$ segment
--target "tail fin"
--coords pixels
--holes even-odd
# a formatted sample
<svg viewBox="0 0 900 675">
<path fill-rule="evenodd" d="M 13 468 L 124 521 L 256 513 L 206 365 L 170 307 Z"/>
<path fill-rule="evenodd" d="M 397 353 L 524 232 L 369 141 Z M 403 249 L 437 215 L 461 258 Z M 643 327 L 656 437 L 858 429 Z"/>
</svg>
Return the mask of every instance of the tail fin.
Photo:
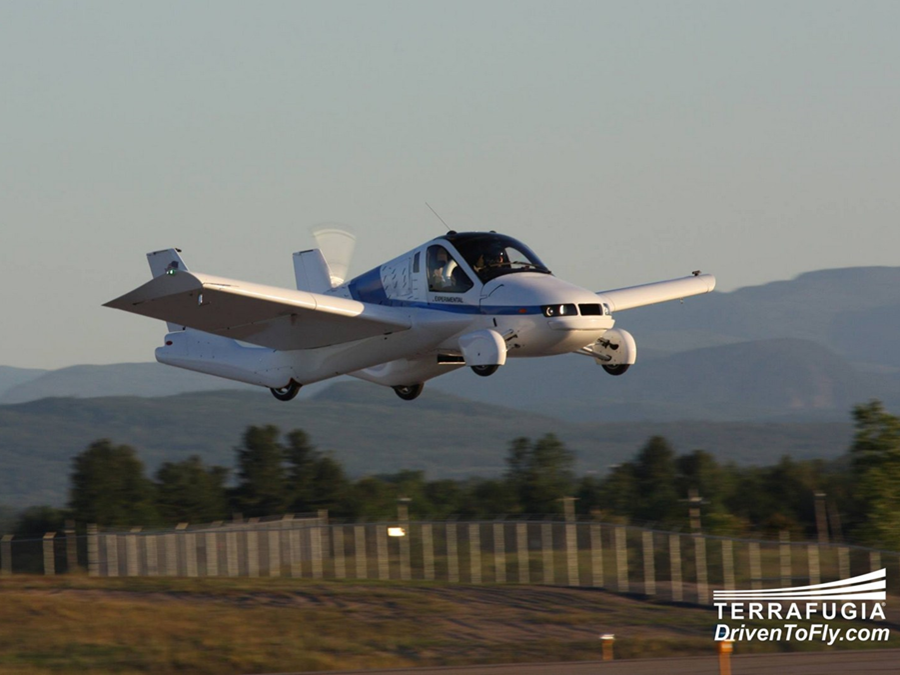
<svg viewBox="0 0 900 675">
<path fill-rule="evenodd" d="M 331 289 L 336 285 L 327 262 L 318 248 L 294 253 L 293 255 L 296 283 L 298 290 L 316 293 L 323 293 Z"/>
<path fill-rule="evenodd" d="M 152 252 L 147 254 L 147 256 L 153 278 L 157 277 L 172 271 L 189 271 L 179 254 L 181 250 L 174 248 Z"/>
<path fill-rule="evenodd" d="M 181 250 L 174 248 L 147 253 L 147 257 L 151 272 L 153 278 L 167 274 L 172 274 L 181 271 L 187 272 L 188 269 L 179 254 Z M 185 327 L 181 325 L 167 322 L 168 332 L 184 331 Z"/>
</svg>

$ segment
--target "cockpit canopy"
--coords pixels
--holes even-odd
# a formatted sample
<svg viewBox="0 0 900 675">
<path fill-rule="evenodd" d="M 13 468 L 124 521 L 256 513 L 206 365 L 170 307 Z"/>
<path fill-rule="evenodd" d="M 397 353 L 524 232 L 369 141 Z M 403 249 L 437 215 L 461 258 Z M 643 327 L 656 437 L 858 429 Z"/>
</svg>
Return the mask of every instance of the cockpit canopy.
<svg viewBox="0 0 900 675">
<path fill-rule="evenodd" d="M 550 274 L 550 272 L 537 256 L 524 244 L 509 236 L 493 233 L 472 232 L 474 233 L 448 233 L 444 238 L 454 246 L 483 283 L 485 283 L 502 275 L 519 272 L 528 271 Z"/>
</svg>

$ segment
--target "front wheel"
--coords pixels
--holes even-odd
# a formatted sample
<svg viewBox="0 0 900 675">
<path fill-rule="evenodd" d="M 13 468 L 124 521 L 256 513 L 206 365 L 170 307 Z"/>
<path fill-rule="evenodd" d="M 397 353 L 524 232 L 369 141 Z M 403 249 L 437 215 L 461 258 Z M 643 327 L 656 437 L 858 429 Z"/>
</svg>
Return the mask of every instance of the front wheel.
<svg viewBox="0 0 900 675">
<path fill-rule="evenodd" d="M 487 377 L 495 373 L 499 369 L 499 365 L 485 365 L 471 366 L 472 371 L 481 377 Z"/>
<path fill-rule="evenodd" d="M 421 393 L 424 387 L 423 382 L 418 384 L 403 386 L 395 386 L 393 388 L 398 397 L 404 400 L 409 401 L 416 399 Z"/>
<path fill-rule="evenodd" d="M 302 385 L 292 379 L 286 387 L 280 388 L 269 388 L 273 396 L 280 401 L 289 401 L 296 397 Z"/>
<path fill-rule="evenodd" d="M 619 376 L 625 373 L 629 368 L 631 364 L 607 365 L 603 364 L 602 367 L 605 371 L 611 375 L 615 376 Z"/>
</svg>

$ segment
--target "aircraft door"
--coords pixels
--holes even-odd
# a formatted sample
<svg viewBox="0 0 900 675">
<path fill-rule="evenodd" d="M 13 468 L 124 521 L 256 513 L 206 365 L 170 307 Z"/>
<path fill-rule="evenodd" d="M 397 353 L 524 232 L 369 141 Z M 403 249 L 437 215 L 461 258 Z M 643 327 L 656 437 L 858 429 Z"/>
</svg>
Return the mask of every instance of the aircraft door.
<svg viewBox="0 0 900 675">
<path fill-rule="evenodd" d="M 477 307 L 479 303 L 481 284 L 473 280 L 470 275 L 447 248 L 439 244 L 433 244 L 426 249 L 425 256 L 425 280 L 427 287 L 427 295 L 429 304 L 473 305 Z"/>
</svg>

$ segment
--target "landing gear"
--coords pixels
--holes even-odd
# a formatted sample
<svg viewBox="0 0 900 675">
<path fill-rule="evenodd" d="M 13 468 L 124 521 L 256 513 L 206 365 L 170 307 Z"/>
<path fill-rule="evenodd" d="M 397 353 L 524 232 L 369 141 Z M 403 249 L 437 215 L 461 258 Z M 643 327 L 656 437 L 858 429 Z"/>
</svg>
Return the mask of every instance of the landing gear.
<svg viewBox="0 0 900 675">
<path fill-rule="evenodd" d="M 409 401 L 416 399 L 422 392 L 424 387 L 424 383 L 419 383 L 414 385 L 402 386 L 394 386 L 393 388 L 398 397 L 404 400 Z"/>
<path fill-rule="evenodd" d="M 296 397 L 302 385 L 292 379 L 286 387 L 280 388 L 269 388 L 274 397 L 280 401 L 289 401 Z"/>
<path fill-rule="evenodd" d="M 478 375 L 483 377 L 487 377 L 495 373 L 499 369 L 499 365 L 480 365 L 478 366 L 471 366 L 472 371 Z"/>
<path fill-rule="evenodd" d="M 608 374 L 615 376 L 619 376 L 625 373 L 629 368 L 631 364 L 607 365 L 603 364 L 602 367 Z"/>
</svg>

